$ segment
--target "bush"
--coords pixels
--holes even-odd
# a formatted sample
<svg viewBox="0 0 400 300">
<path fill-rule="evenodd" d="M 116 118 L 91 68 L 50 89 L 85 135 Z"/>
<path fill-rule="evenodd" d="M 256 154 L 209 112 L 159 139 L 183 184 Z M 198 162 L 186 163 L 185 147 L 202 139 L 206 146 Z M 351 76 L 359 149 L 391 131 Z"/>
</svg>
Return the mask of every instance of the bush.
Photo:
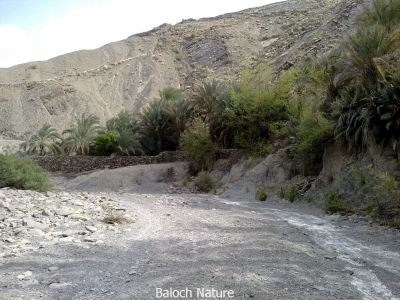
<svg viewBox="0 0 400 300">
<path fill-rule="evenodd" d="M 332 63 L 332 82 L 337 91 L 330 100 L 334 118 L 337 122 L 336 129 L 336 136 L 341 138 L 355 152 L 365 151 L 372 140 L 384 146 L 389 145 L 396 149 L 400 141 L 399 131 L 400 127 L 400 92 L 399 55 L 400 37 L 398 28 L 400 1 L 396 0 L 375 0 L 360 16 L 355 30 L 342 45 L 339 50 L 339 55 Z"/>
<path fill-rule="evenodd" d="M 155 155 L 163 151 L 175 151 L 179 145 L 181 134 L 184 131 L 191 120 L 193 111 L 191 104 L 184 97 L 182 91 L 172 88 L 167 88 L 160 93 L 160 98 L 150 103 L 144 108 L 139 116 L 139 122 L 141 137 L 141 142 L 147 154 Z"/>
<path fill-rule="evenodd" d="M 356 184 L 355 186 L 354 193 L 358 198 L 363 200 L 363 212 L 365 213 L 374 219 L 389 225 L 393 225 L 400 221 L 400 184 L 395 177 L 386 172 L 377 169 L 371 165 L 363 168 L 355 168 L 354 166 L 351 168 L 352 174 Z"/>
<path fill-rule="evenodd" d="M 203 171 L 201 171 L 197 176 L 194 181 L 194 185 L 197 189 L 198 191 L 208 193 L 214 189 L 216 184 L 215 181 L 212 176 L 211 176 L 207 173 Z"/>
<path fill-rule="evenodd" d="M 98 134 L 95 140 L 94 147 L 95 154 L 98 155 L 103 156 L 107 156 L 112 154 L 116 151 L 117 145 L 117 138 L 115 133 L 108 131 L 103 133 Z"/>
<path fill-rule="evenodd" d="M 213 165 L 215 161 L 216 157 L 217 147 L 212 141 L 206 126 L 204 122 L 200 118 L 196 118 L 193 123 L 183 134 L 181 138 L 180 145 L 182 150 L 189 161 L 192 167 L 196 172 L 210 169 Z"/>
<path fill-rule="evenodd" d="M 33 190 L 41 192 L 47 191 L 51 189 L 51 185 L 47 174 L 44 170 L 34 163 L 32 160 L 9 155 L 0 155 L 0 188 L 9 187 L 19 189 Z"/>
<path fill-rule="evenodd" d="M 101 208 L 103 208 L 105 215 L 103 221 L 104 222 L 108 224 L 126 224 L 131 222 L 122 214 L 113 208 L 109 206 L 104 206 Z"/>
<path fill-rule="evenodd" d="M 319 173 L 324 149 L 327 143 L 333 136 L 333 124 L 328 120 L 318 111 L 307 110 L 302 112 L 302 114 L 295 127 L 291 136 L 293 144 L 289 152 L 290 156 L 293 158 L 301 173 L 305 175 L 314 175 Z"/>
<path fill-rule="evenodd" d="M 133 114 L 127 111 L 121 111 L 117 116 L 107 121 L 106 125 L 107 131 L 106 133 L 102 133 L 102 141 L 100 141 L 100 152 L 102 152 L 102 148 L 106 150 L 105 152 L 109 155 L 113 153 L 121 155 L 136 155 L 144 153 L 140 141 L 139 132 L 139 128 L 137 124 L 136 120 Z M 106 134 L 107 136 L 103 135 Z"/>
<path fill-rule="evenodd" d="M 331 214 L 339 213 L 344 215 L 349 214 L 353 212 L 349 204 L 343 196 L 337 193 L 333 192 L 327 192 L 325 195 L 325 202 L 324 209 L 326 213 Z"/>
<path fill-rule="evenodd" d="M 280 194 L 279 194 L 282 199 L 285 199 L 291 202 L 292 203 L 300 196 L 299 191 L 299 189 L 297 185 L 293 185 L 290 187 L 281 187 L 280 192 Z"/>
<path fill-rule="evenodd" d="M 182 180 L 182 184 L 184 187 L 188 187 L 191 181 L 191 180 L 190 176 L 187 175 L 183 177 Z"/>
<path fill-rule="evenodd" d="M 268 197 L 268 194 L 266 185 L 263 185 L 259 187 L 258 188 L 256 192 L 255 198 L 260 201 L 266 201 Z"/>
<path fill-rule="evenodd" d="M 254 153 L 255 150 L 262 153 L 255 153 L 258 155 L 263 155 L 268 154 L 268 147 L 264 147 L 276 131 L 283 127 L 288 118 L 288 113 L 285 104 L 279 96 L 277 96 L 273 87 L 269 88 L 261 85 L 255 85 L 250 82 L 244 82 L 231 92 L 232 103 L 227 112 L 229 126 L 233 132 L 235 146 L 245 149 L 250 153 Z"/>
</svg>

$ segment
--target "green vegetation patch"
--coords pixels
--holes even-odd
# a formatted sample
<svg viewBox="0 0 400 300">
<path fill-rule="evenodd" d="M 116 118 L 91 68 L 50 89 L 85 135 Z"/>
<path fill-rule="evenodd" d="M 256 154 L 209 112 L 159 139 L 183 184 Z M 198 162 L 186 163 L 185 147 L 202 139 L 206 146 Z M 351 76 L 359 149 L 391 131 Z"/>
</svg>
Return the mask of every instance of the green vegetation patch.
<svg viewBox="0 0 400 300">
<path fill-rule="evenodd" d="M 198 117 L 189 128 L 182 135 L 180 144 L 183 151 L 186 157 L 189 161 L 192 167 L 196 172 L 210 169 L 213 165 L 216 159 L 216 153 L 218 149 L 217 145 L 214 144 L 207 129 L 206 124 Z"/>
<path fill-rule="evenodd" d="M 346 199 L 340 194 L 333 192 L 328 192 L 323 196 L 325 196 L 325 200 L 324 209 L 326 213 L 331 214 L 336 214 L 336 213 L 344 215 L 353 213 L 354 211 L 353 210 Z"/>
<path fill-rule="evenodd" d="M 281 187 L 279 195 L 282 199 L 285 199 L 291 202 L 292 204 L 297 199 L 300 197 L 299 188 L 297 185 L 294 185 L 286 187 Z"/>
<path fill-rule="evenodd" d="M 262 201 L 266 201 L 268 197 L 268 189 L 266 185 L 261 185 L 263 186 L 258 187 L 256 191 L 256 195 L 255 196 L 256 200 Z"/>
<path fill-rule="evenodd" d="M 211 175 L 204 171 L 201 171 L 194 180 L 193 185 L 194 183 L 194 185 L 198 191 L 208 193 L 212 191 L 216 187 L 216 183 L 214 179 Z"/>
<path fill-rule="evenodd" d="M 26 158 L 20 158 L 15 156 L 7 155 L 0 155 L 0 188 L 6 187 L 17 188 L 15 189 L 34 190 L 40 192 L 50 191 L 51 187 L 47 172 L 37 165 L 31 160 Z"/>
</svg>

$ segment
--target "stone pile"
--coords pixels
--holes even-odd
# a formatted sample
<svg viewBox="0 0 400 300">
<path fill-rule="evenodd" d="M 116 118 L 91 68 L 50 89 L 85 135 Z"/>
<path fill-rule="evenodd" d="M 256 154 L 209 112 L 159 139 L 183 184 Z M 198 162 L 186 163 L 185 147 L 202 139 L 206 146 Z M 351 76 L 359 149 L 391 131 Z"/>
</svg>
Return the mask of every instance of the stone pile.
<svg viewBox="0 0 400 300">
<path fill-rule="evenodd" d="M 124 209 L 116 206 L 114 199 L 116 195 L 101 193 L 93 194 L 85 192 L 74 193 L 60 192 L 53 192 L 39 193 L 31 191 L 26 191 L 7 189 L 0 189 L 0 260 L 15 256 L 28 251 L 37 251 L 42 248 L 61 243 L 73 243 L 85 247 L 102 244 L 102 237 L 107 230 L 115 231 L 119 229 L 113 224 L 106 224 L 104 220 L 111 211 L 119 214 L 128 220 L 130 215 L 123 215 Z"/>
</svg>

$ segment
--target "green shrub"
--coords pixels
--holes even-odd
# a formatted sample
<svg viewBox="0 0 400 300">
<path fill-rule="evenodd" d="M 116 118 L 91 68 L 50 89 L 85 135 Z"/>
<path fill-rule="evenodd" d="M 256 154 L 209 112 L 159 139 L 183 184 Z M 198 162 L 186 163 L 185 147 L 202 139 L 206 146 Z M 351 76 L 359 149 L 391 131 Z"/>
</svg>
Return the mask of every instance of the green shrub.
<svg viewBox="0 0 400 300">
<path fill-rule="evenodd" d="M 367 182 L 367 180 L 366 176 L 362 170 L 358 168 L 354 167 L 356 166 L 351 166 L 350 169 L 356 184 L 357 188 L 361 188 L 365 186 Z"/>
<path fill-rule="evenodd" d="M 108 132 L 101 133 L 96 136 L 94 146 L 93 145 L 94 149 L 96 155 L 105 156 L 111 155 L 112 154 L 116 151 L 117 147 L 117 138 L 115 133 L 114 132 L 106 131 Z"/>
<path fill-rule="evenodd" d="M 35 190 L 41 192 L 47 191 L 51 189 L 51 185 L 47 174 L 44 170 L 34 163 L 32 160 L 9 155 L 0 155 L 0 188 L 5 187 L 9 187 L 18 189 Z"/>
<path fill-rule="evenodd" d="M 325 193 L 325 202 L 324 209 L 326 213 L 331 214 L 339 213 L 340 214 L 349 214 L 353 212 L 349 204 L 343 196 L 337 193 L 333 192 L 329 192 Z"/>
<path fill-rule="evenodd" d="M 397 227 L 400 226 L 400 184 L 397 179 L 386 171 L 382 171 L 373 166 L 373 165 L 357 167 L 353 165 L 350 168 L 354 182 L 353 197 L 361 201 L 362 206 L 360 212 L 385 225 Z"/>
<path fill-rule="evenodd" d="M 130 220 L 128 219 L 122 214 L 113 208 L 114 207 L 104 205 L 102 207 L 104 211 L 105 216 L 104 217 L 103 222 L 109 224 L 125 224 L 130 223 Z"/>
<path fill-rule="evenodd" d="M 197 189 L 198 191 L 208 193 L 214 189 L 216 185 L 215 181 L 212 176 L 207 173 L 208 172 L 201 171 L 197 176 L 194 181 L 194 185 Z"/>
<path fill-rule="evenodd" d="M 341 45 L 337 58 L 331 62 L 332 82 L 336 90 L 330 100 L 334 118 L 336 122 L 336 136 L 340 138 L 355 152 L 365 151 L 371 141 L 375 140 L 378 144 L 392 146 L 395 150 L 400 141 L 400 80 L 399 55 L 400 37 L 398 27 L 400 2 L 396 0 L 375 0 L 364 12 L 359 18 L 354 31 Z"/>
<path fill-rule="evenodd" d="M 190 176 L 187 175 L 183 177 L 182 180 L 182 184 L 184 187 L 188 187 L 191 181 L 191 180 Z"/>
<path fill-rule="evenodd" d="M 216 157 L 217 147 L 212 141 L 206 126 L 204 122 L 200 118 L 196 118 L 193 123 L 183 134 L 181 138 L 180 146 L 186 157 L 189 161 L 193 169 L 198 172 L 199 171 L 206 170 L 210 169 L 213 165 L 215 161 Z"/>
<path fill-rule="evenodd" d="M 289 152 L 290 156 L 294 159 L 297 167 L 302 174 L 307 175 L 313 175 L 319 173 L 319 169 L 322 163 L 322 158 L 326 144 L 330 140 L 333 135 L 333 126 L 331 122 L 324 117 L 322 113 L 314 109 L 307 108 L 302 111 L 301 116 L 299 120 L 293 121 L 296 123 L 291 131 L 292 132 L 291 136 L 293 144 Z"/>
<path fill-rule="evenodd" d="M 255 197 L 256 199 L 257 200 L 262 201 L 266 201 L 268 197 L 267 185 L 263 185 L 259 187 L 258 186 Z"/>
<path fill-rule="evenodd" d="M 299 189 L 297 185 L 293 185 L 289 187 L 281 187 L 279 196 L 283 199 L 285 199 L 291 202 L 292 203 L 300 196 L 299 191 Z"/>
<path fill-rule="evenodd" d="M 285 103 L 275 92 L 274 88 L 263 85 L 257 85 L 245 80 L 242 84 L 231 92 L 232 103 L 227 112 L 229 126 L 233 132 L 235 146 L 245 149 L 250 153 L 259 152 L 255 154 L 262 155 L 269 154 L 268 142 L 275 132 L 282 128 L 288 119 L 288 114 Z"/>
<path fill-rule="evenodd" d="M 254 167 L 257 162 L 257 158 L 253 156 L 249 156 L 244 162 L 245 169 L 249 169 L 253 167 Z"/>
</svg>

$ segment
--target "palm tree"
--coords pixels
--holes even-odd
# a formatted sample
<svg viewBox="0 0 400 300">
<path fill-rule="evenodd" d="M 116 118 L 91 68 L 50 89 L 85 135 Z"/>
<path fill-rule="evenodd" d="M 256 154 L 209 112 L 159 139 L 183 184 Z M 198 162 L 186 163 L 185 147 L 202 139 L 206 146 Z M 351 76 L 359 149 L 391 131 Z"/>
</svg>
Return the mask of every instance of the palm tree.
<svg viewBox="0 0 400 300">
<path fill-rule="evenodd" d="M 140 142 L 139 132 L 139 128 L 133 114 L 127 111 L 121 111 L 117 116 L 109 120 L 106 125 L 108 131 L 114 133 L 116 137 L 117 147 L 117 152 L 121 153 L 124 155 L 132 155 L 142 154 L 143 152 L 142 146 Z"/>
<path fill-rule="evenodd" d="M 334 82 L 337 87 L 345 86 L 351 82 L 358 82 L 368 89 L 373 89 L 377 87 L 379 80 L 385 80 L 382 70 L 382 65 L 390 65 L 391 61 L 388 55 L 394 51 L 398 43 L 398 39 L 394 35 L 388 34 L 382 26 L 377 25 L 369 27 L 361 28 L 353 35 L 349 37 L 342 50 L 342 55 L 338 62 L 338 71 L 335 77 Z"/>
<path fill-rule="evenodd" d="M 214 106 L 218 99 L 222 97 L 226 94 L 224 86 L 218 82 L 214 80 L 214 81 L 204 83 L 203 85 L 198 88 L 194 96 L 194 105 L 197 110 L 203 117 L 208 123 L 209 117 L 213 110 Z"/>
<path fill-rule="evenodd" d="M 164 142 L 168 135 L 167 131 L 170 120 L 165 110 L 165 102 L 161 99 L 157 99 L 144 108 L 139 117 L 140 119 L 139 123 L 141 129 L 142 143 L 146 149 L 148 153 L 152 154 L 156 154 L 162 151 Z"/>
<path fill-rule="evenodd" d="M 106 126 L 107 130 L 110 131 L 115 131 L 117 132 L 123 130 L 130 129 L 134 130 L 137 129 L 134 116 L 133 114 L 127 111 L 120 111 L 117 116 L 107 121 Z"/>
<path fill-rule="evenodd" d="M 182 97 L 177 99 L 172 103 L 168 103 L 167 108 L 166 106 L 166 111 L 169 116 L 174 124 L 178 133 L 182 133 L 187 127 L 190 123 L 192 118 L 193 112 L 193 108 L 190 102 L 185 99 L 185 98 Z"/>
<path fill-rule="evenodd" d="M 124 131 L 119 131 L 117 135 L 117 144 L 118 152 L 124 155 L 140 155 L 144 153 L 143 148 L 140 141 L 140 136 L 136 133 L 130 130 L 122 130 Z"/>
<path fill-rule="evenodd" d="M 209 120 L 209 130 L 212 140 L 219 145 L 225 148 L 229 148 L 233 146 L 234 135 L 233 128 L 229 124 L 229 120 L 228 111 L 231 107 L 232 103 L 232 99 L 228 94 L 223 97 L 218 98 L 216 102 L 213 107 Z"/>
<path fill-rule="evenodd" d="M 364 12 L 359 19 L 359 20 L 362 25 L 369 26 L 373 24 L 378 24 L 392 30 L 396 25 L 400 23 L 400 0 L 374 0 L 372 4 L 366 8 Z"/>
<path fill-rule="evenodd" d="M 60 145 L 62 139 L 55 128 L 48 124 L 44 124 L 38 132 L 38 133 L 33 135 L 21 145 L 21 149 L 29 153 L 38 153 L 39 155 L 54 154 L 58 154 L 62 153 Z"/>
<path fill-rule="evenodd" d="M 97 134 L 101 128 L 99 124 L 99 118 L 93 115 L 87 115 L 83 114 L 80 118 L 77 119 L 75 124 L 72 125 L 70 129 L 64 131 L 63 134 L 67 136 L 64 140 L 64 144 L 67 151 L 66 152 L 70 154 L 74 154 L 83 155 L 88 154 L 91 146 L 95 139 Z"/>
<path fill-rule="evenodd" d="M 162 101 L 172 102 L 176 101 L 180 99 L 184 98 L 184 94 L 183 94 L 182 90 L 171 87 L 168 87 L 160 91 L 160 99 L 164 100 Z"/>
</svg>

